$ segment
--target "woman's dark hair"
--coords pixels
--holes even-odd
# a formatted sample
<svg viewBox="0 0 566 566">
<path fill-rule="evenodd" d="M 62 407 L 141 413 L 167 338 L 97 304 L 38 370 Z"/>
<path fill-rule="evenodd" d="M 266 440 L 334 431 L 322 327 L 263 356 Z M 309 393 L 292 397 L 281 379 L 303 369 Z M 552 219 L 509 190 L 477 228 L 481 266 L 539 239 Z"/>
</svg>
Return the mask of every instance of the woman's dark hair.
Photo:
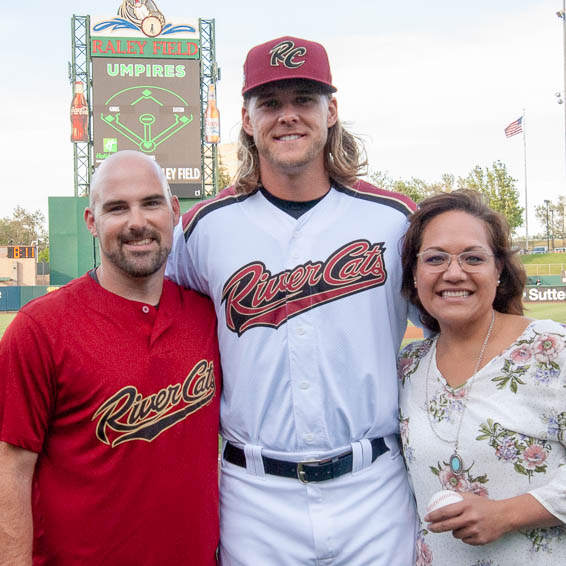
<svg viewBox="0 0 566 566">
<path fill-rule="evenodd" d="M 402 258 L 403 273 L 402 282 L 402 294 L 421 311 L 420 318 L 425 327 L 435 332 L 439 331 L 438 321 L 426 311 L 420 301 L 414 283 L 414 276 L 416 271 L 417 257 L 421 247 L 423 234 L 429 222 L 438 215 L 451 211 L 463 211 L 483 221 L 485 225 L 496 262 L 501 269 L 500 280 L 492 307 L 501 313 L 523 315 L 522 295 L 526 279 L 525 271 L 511 247 L 510 229 L 505 218 L 486 204 L 479 192 L 465 188 L 448 193 L 440 193 L 421 202 L 417 211 L 411 215 L 409 227 L 403 241 Z"/>
</svg>

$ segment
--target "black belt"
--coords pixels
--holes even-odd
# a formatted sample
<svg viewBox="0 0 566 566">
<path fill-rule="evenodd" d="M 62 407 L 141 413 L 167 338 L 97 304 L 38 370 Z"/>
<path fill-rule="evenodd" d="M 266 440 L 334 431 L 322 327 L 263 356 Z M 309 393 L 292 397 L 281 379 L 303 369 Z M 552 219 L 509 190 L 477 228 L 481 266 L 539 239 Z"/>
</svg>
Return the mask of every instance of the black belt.
<svg viewBox="0 0 566 566">
<path fill-rule="evenodd" d="M 268 474 L 291 478 L 297 478 L 304 483 L 330 480 L 345 474 L 352 472 L 353 458 L 352 450 L 348 452 L 328 459 L 299 462 L 289 462 L 262 456 L 264 470 Z M 246 468 L 246 459 L 244 450 L 235 446 L 228 441 L 224 451 L 224 457 L 228 462 Z M 375 438 L 371 440 L 372 452 L 372 462 L 389 449 L 382 438 Z"/>
</svg>

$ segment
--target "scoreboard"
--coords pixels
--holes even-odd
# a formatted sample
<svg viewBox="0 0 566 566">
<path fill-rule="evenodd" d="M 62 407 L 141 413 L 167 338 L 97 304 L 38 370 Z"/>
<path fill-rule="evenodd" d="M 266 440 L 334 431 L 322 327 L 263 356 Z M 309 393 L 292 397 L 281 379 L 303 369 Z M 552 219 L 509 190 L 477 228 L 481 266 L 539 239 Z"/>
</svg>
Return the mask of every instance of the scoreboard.
<svg viewBox="0 0 566 566">
<path fill-rule="evenodd" d="M 15 259 L 27 259 L 36 257 L 36 248 L 33 246 L 8 246 L 8 258 Z"/>
</svg>

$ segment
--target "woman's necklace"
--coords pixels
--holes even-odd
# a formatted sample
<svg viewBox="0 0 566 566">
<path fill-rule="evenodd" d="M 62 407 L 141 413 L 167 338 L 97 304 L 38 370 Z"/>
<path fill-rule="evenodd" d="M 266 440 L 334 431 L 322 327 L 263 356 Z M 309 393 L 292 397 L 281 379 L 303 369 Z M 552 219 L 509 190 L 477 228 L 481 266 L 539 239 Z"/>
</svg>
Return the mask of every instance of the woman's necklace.
<svg viewBox="0 0 566 566">
<path fill-rule="evenodd" d="M 458 451 L 459 445 L 460 431 L 462 424 L 465 411 L 467 407 L 467 403 L 473 383 L 472 378 L 475 376 L 479 369 L 494 326 L 495 316 L 495 311 L 492 309 L 492 316 L 490 324 L 479 353 L 472 376 L 468 380 L 469 384 L 463 404 L 455 440 L 450 440 L 443 437 L 435 430 L 429 407 L 429 378 L 432 361 L 436 354 L 436 347 L 438 339 L 435 342 L 434 347 L 431 351 L 426 375 L 425 386 L 426 407 L 427 415 L 430 427 L 437 438 L 444 442 L 451 443 L 455 445 L 454 451 L 450 458 L 449 463 L 452 472 L 457 475 L 461 474 L 464 470 L 463 460 Z"/>
</svg>

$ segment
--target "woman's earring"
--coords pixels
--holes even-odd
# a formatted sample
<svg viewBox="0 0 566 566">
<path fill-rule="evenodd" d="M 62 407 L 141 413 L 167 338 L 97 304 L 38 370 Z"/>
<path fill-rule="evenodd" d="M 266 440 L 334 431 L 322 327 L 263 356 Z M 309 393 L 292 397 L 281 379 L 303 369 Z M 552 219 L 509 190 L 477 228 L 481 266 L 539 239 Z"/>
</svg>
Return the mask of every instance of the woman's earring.
<svg viewBox="0 0 566 566">
<path fill-rule="evenodd" d="M 499 278 L 497 281 L 497 286 L 499 286 L 501 282 L 501 281 Z"/>
<path fill-rule="evenodd" d="M 417 286 L 417 282 L 415 278 L 414 280 L 414 286 L 416 289 Z"/>
</svg>

